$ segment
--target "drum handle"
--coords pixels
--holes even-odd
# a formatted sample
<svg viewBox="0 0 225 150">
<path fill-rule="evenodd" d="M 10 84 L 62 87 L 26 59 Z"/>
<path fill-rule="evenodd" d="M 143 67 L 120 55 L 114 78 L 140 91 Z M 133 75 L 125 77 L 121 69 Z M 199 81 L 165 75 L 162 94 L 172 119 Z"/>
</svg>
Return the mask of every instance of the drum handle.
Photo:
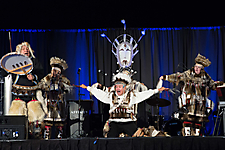
<svg viewBox="0 0 225 150">
<path fill-rule="evenodd" d="M 28 75 L 24 69 L 23 68 L 19 68 L 25 73 L 26 77 Z M 33 78 L 32 81 L 33 83 Z"/>
</svg>

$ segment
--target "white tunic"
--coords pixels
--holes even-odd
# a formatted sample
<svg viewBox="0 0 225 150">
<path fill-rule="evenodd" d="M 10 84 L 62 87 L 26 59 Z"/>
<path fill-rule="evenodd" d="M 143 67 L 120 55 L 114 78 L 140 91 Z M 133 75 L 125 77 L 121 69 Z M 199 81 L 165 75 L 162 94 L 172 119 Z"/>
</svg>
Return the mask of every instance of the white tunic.
<svg viewBox="0 0 225 150">
<path fill-rule="evenodd" d="M 109 92 L 101 90 L 102 89 L 97 89 L 95 85 L 96 85 L 95 83 L 92 87 L 88 86 L 87 89 L 92 94 L 99 100 L 102 102 L 110 105 L 110 108 L 109 113 L 111 113 L 122 104 L 124 99 L 126 98 L 129 91 L 128 91 L 124 94 L 121 96 L 116 95 L 119 100 L 119 104 L 115 105 L 114 103 L 113 105 L 113 98 L 112 100 L 113 94 L 113 92 Z M 135 104 L 137 104 L 145 100 L 155 94 L 159 92 L 158 89 L 162 87 L 162 82 L 161 79 L 157 86 L 157 89 L 150 89 L 146 91 L 140 92 L 135 91 L 131 92 L 130 93 L 130 100 L 128 108 L 130 108 Z M 136 120 L 135 116 L 134 118 L 114 118 L 108 120 L 110 121 L 121 122 L 136 121 Z M 129 110 L 131 111 L 126 113 L 132 113 L 134 114 L 133 110 Z"/>
</svg>

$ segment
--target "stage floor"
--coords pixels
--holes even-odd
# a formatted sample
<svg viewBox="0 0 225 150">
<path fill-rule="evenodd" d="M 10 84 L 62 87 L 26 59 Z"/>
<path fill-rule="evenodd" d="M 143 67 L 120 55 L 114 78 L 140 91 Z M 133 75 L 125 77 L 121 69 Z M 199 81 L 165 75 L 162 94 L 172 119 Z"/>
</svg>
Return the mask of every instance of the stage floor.
<svg viewBox="0 0 225 150">
<path fill-rule="evenodd" d="M 120 138 L 84 138 L 62 139 L 38 140 L 35 139 L 31 140 L 0 140 L 0 149 L 3 150 L 225 150 L 225 136 L 216 136 L 214 137 L 210 136 L 208 137 L 153 137 L 155 138 L 150 137 Z"/>
</svg>

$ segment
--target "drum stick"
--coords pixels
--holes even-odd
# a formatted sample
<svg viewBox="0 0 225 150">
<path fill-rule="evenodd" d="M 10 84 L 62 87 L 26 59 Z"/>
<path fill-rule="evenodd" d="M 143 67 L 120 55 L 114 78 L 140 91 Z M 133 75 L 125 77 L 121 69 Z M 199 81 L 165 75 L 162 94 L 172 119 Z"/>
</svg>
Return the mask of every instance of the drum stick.
<svg viewBox="0 0 225 150">
<path fill-rule="evenodd" d="M 24 75 L 28 75 L 26 72 L 23 68 L 19 68 L 26 74 Z M 33 78 L 32 81 L 33 83 Z"/>
<path fill-rule="evenodd" d="M 19 66 L 15 67 L 15 65 L 12 65 L 14 69 L 10 70 L 8 70 L 6 71 L 13 72 L 22 68 L 31 66 L 33 64 L 28 64 L 20 67 Z M 26 73 L 25 71 L 24 73 Z"/>
<path fill-rule="evenodd" d="M 11 53 L 12 51 L 11 40 L 11 36 L 9 31 L 9 36 L 10 48 Z"/>
<path fill-rule="evenodd" d="M 26 74 L 24 75 L 28 75 L 24 69 L 23 68 L 19 68 Z"/>
<path fill-rule="evenodd" d="M 75 87 L 80 87 L 80 85 L 73 85 L 75 84 L 71 85 Z"/>
</svg>

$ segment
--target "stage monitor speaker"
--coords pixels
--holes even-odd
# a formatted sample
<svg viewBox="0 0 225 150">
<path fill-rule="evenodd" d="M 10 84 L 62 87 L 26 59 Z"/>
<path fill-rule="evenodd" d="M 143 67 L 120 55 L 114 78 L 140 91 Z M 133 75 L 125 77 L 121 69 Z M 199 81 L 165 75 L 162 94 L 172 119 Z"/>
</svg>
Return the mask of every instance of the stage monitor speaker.
<svg viewBox="0 0 225 150">
<path fill-rule="evenodd" d="M 27 139 L 28 135 L 28 124 L 27 117 L 23 116 L 0 116 L 0 139 L 3 140 L 8 140 Z"/>
<path fill-rule="evenodd" d="M 74 138 L 82 136 L 82 137 L 85 136 L 85 131 L 83 129 L 83 122 L 80 122 L 80 132 L 79 129 L 79 122 L 77 122 L 70 125 L 70 138 Z"/>
<path fill-rule="evenodd" d="M 88 136 L 88 135 L 90 131 L 90 115 L 92 112 L 92 108 L 93 100 L 81 100 L 80 103 L 80 113 L 79 110 L 79 101 L 77 100 L 66 100 L 69 101 L 69 116 L 68 120 L 69 128 L 70 129 L 69 134 L 67 131 L 68 136 L 72 138 L 83 136 L 81 137 Z M 80 114 L 80 119 L 79 116 L 79 112 Z M 80 129 L 79 127 L 80 125 Z M 80 134 L 79 132 L 80 130 Z"/>
<path fill-rule="evenodd" d="M 79 100 L 70 100 L 69 103 L 69 108 L 70 120 L 74 120 L 79 119 L 79 112 L 80 114 L 80 121 L 84 121 L 85 117 L 91 114 L 92 112 L 92 108 L 93 100 L 80 100 L 80 113 L 79 110 Z"/>
</svg>

